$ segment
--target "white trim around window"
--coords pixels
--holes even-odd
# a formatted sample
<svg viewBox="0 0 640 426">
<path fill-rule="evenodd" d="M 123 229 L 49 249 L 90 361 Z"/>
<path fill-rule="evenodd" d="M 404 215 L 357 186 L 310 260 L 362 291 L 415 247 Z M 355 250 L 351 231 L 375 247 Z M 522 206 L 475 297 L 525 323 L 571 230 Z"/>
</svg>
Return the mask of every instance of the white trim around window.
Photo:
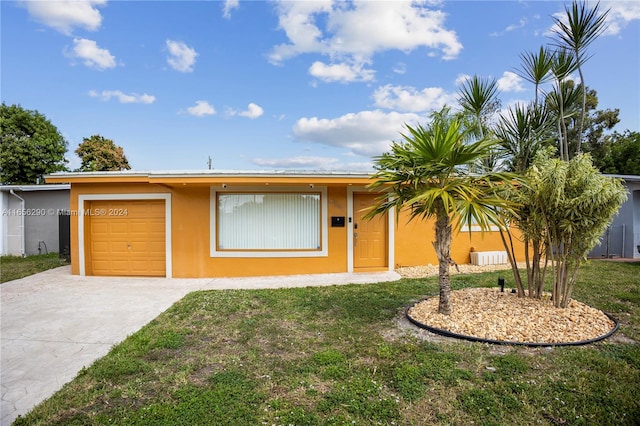
<svg viewBox="0 0 640 426">
<path fill-rule="evenodd" d="M 78 210 L 84 213 L 85 205 L 85 201 L 116 200 L 145 200 L 160 199 L 165 201 L 165 260 L 166 278 L 172 278 L 172 240 L 171 225 L 172 221 L 171 210 L 171 193 L 144 193 L 136 194 L 84 194 L 78 195 Z M 86 275 L 85 263 L 84 214 L 78 214 L 78 240 L 79 274 L 82 276 Z"/>
<path fill-rule="evenodd" d="M 306 257 L 328 257 L 328 221 L 327 188 L 318 186 L 300 187 L 228 187 L 224 185 L 210 188 L 210 257 L 259 258 Z M 261 242 L 253 242 L 255 246 L 240 250 L 239 242 L 235 243 L 230 240 L 236 248 L 224 249 L 219 248 L 219 238 L 218 231 L 219 227 L 218 202 L 219 196 L 224 194 L 255 195 L 270 194 L 274 196 L 272 201 L 284 203 L 287 199 L 286 194 L 319 194 L 320 198 L 318 218 L 311 218 L 306 227 L 315 225 L 319 227 L 316 239 L 311 236 L 296 242 L 289 242 L 291 249 L 285 247 L 277 249 L 260 248 Z M 275 197 L 276 194 L 283 194 L 283 197 Z M 309 245 L 313 240 L 313 248 Z"/>
</svg>

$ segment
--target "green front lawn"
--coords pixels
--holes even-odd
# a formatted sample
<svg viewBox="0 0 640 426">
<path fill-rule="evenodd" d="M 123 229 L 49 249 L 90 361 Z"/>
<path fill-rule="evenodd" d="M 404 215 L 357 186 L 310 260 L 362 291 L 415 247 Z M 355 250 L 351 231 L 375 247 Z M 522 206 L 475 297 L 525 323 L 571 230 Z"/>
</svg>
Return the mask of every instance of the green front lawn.
<svg viewBox="0 0 640 426">
<path fill-rule="evenodd" d="M 435 343 L 418 339 L 415 333 L 397 325 L 405 307 L 427 295 L 437 295 L 437 278 L 389 283 L 297 289 L 250 291 L 206 291 L 192 293 L 81 373 L 78 377 L 24 418 L 17 419 L 17 425 L 73 424 L 164 425 L 468 425 L 541 424 L 632 425 L 640 418 L 640 345 L 621 339 L 621 335 L 640 341 L 640 265 L 595 261 L 583 267 L 574 297 L 619 317 L 622 329 L 609 341 L 582 347 L 538 348 L 507 347 L 457 341 Z M 454 288 L 496 285 L 498 272 L 452 277 Z M 514 281 L 503 271 L 508 283 Z"/>
<path fill-rule="evenodd" d="M 60 258 L 58 253 L 49 253 L 49 254 L 26 256 L 28 257 L 12 256 L 4 256 L 0 257 L 0 282 L 2 283 L 35 274 L 50 269 L 69 264 L 65 260 Z"/>
</svg>

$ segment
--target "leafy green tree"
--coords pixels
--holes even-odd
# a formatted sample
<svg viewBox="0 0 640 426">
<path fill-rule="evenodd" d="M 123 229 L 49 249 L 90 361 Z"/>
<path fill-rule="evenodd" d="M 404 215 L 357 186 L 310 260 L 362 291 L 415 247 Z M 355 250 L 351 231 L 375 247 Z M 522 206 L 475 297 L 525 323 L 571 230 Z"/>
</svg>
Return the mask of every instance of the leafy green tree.
<svg viewBox="0 0 640 426">
<path fill-rule="evenodd" d="M 127 170 L 131 169 L 122 147 L 116 145 L 113 140 L 105 138 L 99 135 L 94 135 L 89 138 L 84 138 L 82 143 L 78 147 L 75 152 L 80 157 L 81 161 L 80 171 L 114 171 Z"/>
<path fill-rule="evenodd" d="M 0 108 L 0 166 L 1 172 L 0 182 L 7 184 L 35 184 L 45 174 L 66 170 L 66 159 L 67 143 L 56 127 L 42 114 L 36 111 L 27 110 L 18 105 L 7 105 L 3 102 Z"/>
<path fill-rule="evenodd" d="M 509 208 L 509 203 L 498 196 L 499 187 L 511 184 L 511 175 L 504 173 L 489 173 L 478 175 L 469 173 L 469 168 L 494 148 L 496 142 L 485 139 L 478 141 L 468 141 L 474 127 L 465 126 L 465 120 L 460 116 L 454 116 L 446 108 L 433 114 L 431 123 L 426 127 L 419 125 L 415 127 L 406 126 L 408 133 L 402 135 L 402 141 L 393 143 L 390 151 L 374 159 L 377 172 L 373 175 L 374 182 L 370 185 L 370 189 L 387 190 L 378 199 L 377 203 L 366 217 L 372 217 L 395 208 L 397 213 L 404 209 L 409 212 L 410 218 L 435 219 L 435 241 L 433 245 L 439 261 L 439 303 L 438 312 L 448 315 L 453 311 L 450 301 L 450 278 L 449 269 L 451 262 L 450 252 L 452 233 L 463 225 L 477 224 L 484 230 L 500 221 L 499 208 Z"/>
<path fill-rule="evenodd" d="M 622 134 L 615 132 L 606 138 L 605 144 L 608 148 L 601 170 L 604 173 L 627 175 L 640 175 L 640 133 L 627 130 Z"/>
<path fill-rule="evenodd" d="M 600 237 L 627 196 L 626 190 L 619 180 L 605 177 L 594 167 L 588 154 L 580 154 L 568 161 L 550 158 L 549 154 L 542 151 L 527 172 L 524 186 L 513 192 L 512 200 L 516 207 L 510 211 L 511 217 L 521 231 L 531 239 L 536 236 L 541 246 L 537 248 L 551 264 L 553 271 L 553 300 L 556 307 L 566 308 L 570 302 L 580 263 L 597 243 Z M 529 297 L 541 297 L 547 262 L 542 271 L 528 268 Z M 539 265 L 541 258 L 535 258 L 531 265 Z M 515 281 L 521 281 L 518 275 Z M 514 267 L 514 274 L 518 273 Z"/>
</svg>

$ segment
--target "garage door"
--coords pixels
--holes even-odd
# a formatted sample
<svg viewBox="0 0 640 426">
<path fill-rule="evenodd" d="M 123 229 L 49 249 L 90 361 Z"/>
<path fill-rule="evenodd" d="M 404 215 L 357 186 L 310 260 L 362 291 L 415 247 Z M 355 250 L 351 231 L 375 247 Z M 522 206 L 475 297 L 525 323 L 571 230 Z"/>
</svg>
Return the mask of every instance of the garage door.
<svg viewBox="0 0 640 426">
<path fill-rule="evenodd" d="M 88 274 L 108 276 L 166 276 L 165 219 L 165 200 L 147 200 L 105 201 L 91 201 L 89 208 L 93 214 L 88 217 L 88 252 L 87 264 Z"/>
</svg>

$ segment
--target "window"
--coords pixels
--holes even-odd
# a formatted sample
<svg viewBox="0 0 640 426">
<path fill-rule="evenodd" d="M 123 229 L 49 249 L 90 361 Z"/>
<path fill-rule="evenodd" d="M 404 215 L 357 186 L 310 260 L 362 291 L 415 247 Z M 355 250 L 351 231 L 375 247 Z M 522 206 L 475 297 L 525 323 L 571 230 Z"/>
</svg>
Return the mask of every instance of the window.
<svg viewBox="0 0 640 426">
<path fill-rule="evenodd" d="M 286 189 L 267 192 L 254 191 L 248 192 L 232 191 L 212 191 L 212 227 L 211 256 L 228 257 L 319 256 L 326 255 L 326 230 L 322 225 L 322 218 L 326 217 L 326 204 L 324 194 L 327 190 L 301 191 Z"/>
</svg>

